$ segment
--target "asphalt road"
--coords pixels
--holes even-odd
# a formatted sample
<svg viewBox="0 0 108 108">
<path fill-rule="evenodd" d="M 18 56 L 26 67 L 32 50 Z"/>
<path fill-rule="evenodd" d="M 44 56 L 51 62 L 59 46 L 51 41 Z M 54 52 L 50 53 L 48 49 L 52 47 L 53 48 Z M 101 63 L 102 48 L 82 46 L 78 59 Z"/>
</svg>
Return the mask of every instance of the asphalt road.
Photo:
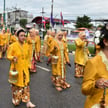
<svg viewBox="0 0 108 108">
<path fill-rule="evenodd" d="M 74 56 L 70 55 L 70 61 L 72 66 L 70 67 L 66 66 L 67 70 L 67 82 L 71 84 L 71 88 L 68 89 L 61 92 L 58 92 L 53 86 L 50 79 L 51 75 L 51 65 L 47 66 L 46 63 L 46 58 L 45 60 L 44 58 L 42 63 L 37 63 L 38 67 L 37 68 L 37 73 L 32 73 L 31 76 L 30 89 L 31 87 L 30 93 L 31 91 L 31 100 L 37 107 L 35 108 L 84 108 L 85 95 L 84 97 L 81 92 L 81 87 L 82 79 L 80 78 L 78 79 L 74 78 L 74 68 L 73 57 Z M 11 101 L 11 90 L 10 85 L 8 82 L 8 77 L 9 67 L 10 65 L 8 60 L 4 59 L 3 59 L 1 60 L 0 61 L 0 108 L 15 108 Z M 25 103 L 21 103 L 20 106 L 15 107 L 17 108 L 26 108 L 26 107 Z M 43 67 L 45 68 L 40 68 Z"/>
</svg>

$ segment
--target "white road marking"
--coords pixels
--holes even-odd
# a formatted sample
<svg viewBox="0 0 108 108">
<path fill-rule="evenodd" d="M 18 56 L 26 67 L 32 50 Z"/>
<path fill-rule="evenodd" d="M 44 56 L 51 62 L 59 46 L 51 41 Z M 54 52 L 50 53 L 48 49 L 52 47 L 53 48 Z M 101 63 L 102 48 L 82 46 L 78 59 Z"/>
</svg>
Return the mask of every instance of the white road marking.
<svg viewBox="0 0 108 108">
<path fill-rule="evenodd" d="M 48 72 L 52 71 L 48 69 L 38 65 L 35 66 L 37 67 Z"/>
</svg>

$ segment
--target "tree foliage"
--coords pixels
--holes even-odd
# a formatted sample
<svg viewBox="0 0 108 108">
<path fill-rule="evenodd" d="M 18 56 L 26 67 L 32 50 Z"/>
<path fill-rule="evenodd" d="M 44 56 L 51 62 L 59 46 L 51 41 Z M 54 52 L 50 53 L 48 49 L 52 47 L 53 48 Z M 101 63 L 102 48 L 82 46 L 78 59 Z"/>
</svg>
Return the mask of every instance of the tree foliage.
<svg viewBox="0 0 108 108">
<path fill-rule="evenodd" d="M 20 19 L 20 26 L 24 28 L 25 28 L 25 27 L 27 23 L 27 19 Z"/>
<path fill-rule="evenodd" d="M 46 23 L 45 27 L 45 31 L 43 32 L 43 36 L 45 36 L 47 32 L 47 29 L 48 31 L 51 27 L 50 28 L 50 23 Z"/>
<path fill-rule="evenodd" d="M 89 17 L 85 15 L 82 17 L 77 17 L 76 26 L 76 28 L 84 27 L 86 28 L 90 28 L 94 25 L 90 24 L 91 20 L 90 17 Z"/>
<path fill-rule="evenodd" d="M 50 25 L 51 24 L 47 23 L 46 23 L 45 27 L 46 25 L 46 30 L 50 29 Z"/>
</svg>

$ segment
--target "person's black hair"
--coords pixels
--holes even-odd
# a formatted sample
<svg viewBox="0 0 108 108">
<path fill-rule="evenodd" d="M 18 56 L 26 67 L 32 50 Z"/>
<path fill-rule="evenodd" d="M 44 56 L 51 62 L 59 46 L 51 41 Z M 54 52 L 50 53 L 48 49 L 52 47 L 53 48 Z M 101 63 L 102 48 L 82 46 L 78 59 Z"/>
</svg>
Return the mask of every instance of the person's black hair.
<svg viewBox="0 0 108 108">
<path fill-rule="evenodd" d="M 104 34 L 105 31 L 107 31 L 106 26 L 108 26 L 108 23 L 104 23 L 106 24 L 102 27 L 101 32 L 101 34 Z"/>
<path fill-rule="evenodd" d="M 103 41 L 105 38 L 108 42 L 108 30 L 106 29 L 106 25 L 104 26 L 105 28 L 103 29 L 102 29 L 100 37 L 99 36 L 100 41 L 98 45 L 100 45 L 101 49 L 104 49 L 105 45 Z"/>
<path fill-rule="evenodd" d="M 22 29 L 21 29 L 17 31 L 17 36 L 19 36 L 20 32 L 24 32 L 24 33 L 26 32 Z"/>
<path fill-rule="evenodd" d="M 18 30 L 14 30 L 14 34 L 16 31 Z"/>
</svg>

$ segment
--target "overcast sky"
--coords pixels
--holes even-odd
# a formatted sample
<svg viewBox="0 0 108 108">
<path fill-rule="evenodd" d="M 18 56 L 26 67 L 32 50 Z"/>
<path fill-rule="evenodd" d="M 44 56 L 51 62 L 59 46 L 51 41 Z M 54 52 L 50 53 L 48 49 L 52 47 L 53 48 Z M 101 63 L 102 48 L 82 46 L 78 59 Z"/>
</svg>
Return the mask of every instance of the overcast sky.
<svg viewBox="0 0 108 108">
<path fill-rule="evenodd" d="M 108 0 L 54 0 L 54 17 L 60 18 L 60 14 L 61 10 L 64 18 L 65 19 L 74 19 L 78 17 L 76 16 L 81 16 L 85 14 L 89 16 L 94 19 L 95 18 L 108 18 Z M 53 0 L 6 0 L 6 8 L 10 8 L 14 7 L 21 8 L 21 9 L 29 11 L 29 13 L 33 14 L 34 18 L 36 16 L 40 16 L 41 14 L 42 7 L 44 7 L 44 11 L 47 12 L 43 15 L 46 16 L 50 16 L 51 8 L 51 1 Z M 0 0 L 0 13 L 3 12 L 3 3 L 4 5 L 3 1 L 5 0 Z"/>
</svg>

